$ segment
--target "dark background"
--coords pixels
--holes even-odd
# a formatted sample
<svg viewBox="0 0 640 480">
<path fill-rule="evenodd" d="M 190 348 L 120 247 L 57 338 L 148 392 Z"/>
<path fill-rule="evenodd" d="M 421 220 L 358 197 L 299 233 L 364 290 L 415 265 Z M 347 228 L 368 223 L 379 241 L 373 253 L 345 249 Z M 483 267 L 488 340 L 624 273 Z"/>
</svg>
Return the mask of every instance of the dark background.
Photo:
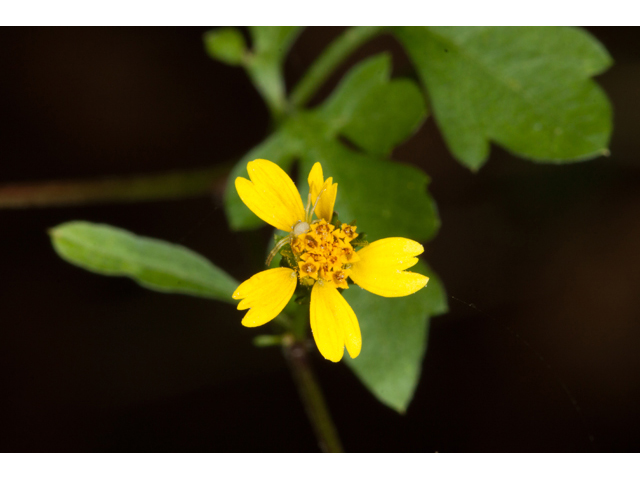
<svg viewBox="0 0 640 480">
<path fill-rule="evenodd" d="M 591 32 L 608 48 L 617 63 L 598 79 L 614 104 L 615 124 L 610 157 L 566 166 L 539 165 L 514 157 L 494 145 L 488 164 L 475 175 L 458 164 L 448 152 L 431 118 L 393 157 L 420 166 L 432 177 L 431 189 L 441 212 L 442 228 L 424 255 L 442 278 L 450 296 L 450 313 L 433 320 L 420 385 L 405 417 L 378 403 L 343 364 L 333 364 L 316 355 L 313 360 L 347 451 L 638 451 L 640 422 L 640 179 L 639 160 L 640 63 L 638 29 L 592 28 Z M 212 198 L 119 205 L 0 211 L 0 386 L 0 450 L 11 451 L 316 451 L 317 445 L 280 350 L 253 348 L 252 336 L 270 331 L 245 329 L 234 306 L 183 296 L 158 294 L 136 286 L 131 280 L 96 276 L 63 262 L 53 251 L 45 230 L 65 221 L 79 219 L 107 223 L 188 246 L 243 280 L 256 271 L 250 249 L 270 232 L 229 233 L 217 190 Z M 202 167 L 239 157 L 268 133 L 268 112 L 243 71 L 208 59 L 200 41 L 204 29 L 73 29 L 0 29 L 0 183 L 160 172 L 181 167 Z M 287 82 L 291 86 L 341 28 L 310 28 L 303 33 L 285 64 Z M 349 64 L 384 49 L 393 50 L 396 75 L 412 75 L 411 66 L 394 39 L 385 35 L 356 52 Z M 332 78 L 331 88 L 348 66 Z"/>
</svg>

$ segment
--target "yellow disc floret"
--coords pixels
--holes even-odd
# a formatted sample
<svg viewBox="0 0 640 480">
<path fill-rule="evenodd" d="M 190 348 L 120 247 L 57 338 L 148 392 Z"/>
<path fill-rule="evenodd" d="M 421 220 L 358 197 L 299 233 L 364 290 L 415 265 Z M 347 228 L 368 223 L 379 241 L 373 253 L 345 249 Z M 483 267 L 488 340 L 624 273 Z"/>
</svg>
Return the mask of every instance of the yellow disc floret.
<svg viewBox="0 0 640 480">
<path fill-rule="evenodd" d="M 343 224 L 339 229 L 322 219 L 310 225 L 309 231 L 292 238 L 291 247 L 297 261 L 298 273 L 301 283 L 308 286 L 318 281 L 344 289 L 348 288 L 347 280 L 352 264 L 359 260 L 354 248 L 350 244 L 351 240 L 357 237 L 354 226 Z"/>
<path fill-rule="evenodd" d="M 349 242 L 355 239 L 359 235 L 355 232 L 357 228 L 355 225 L 344 224 L 344 222 L 341 227 L 338 231 L 340 232 L 340 238 L 347 239 Z"/>
</svg>

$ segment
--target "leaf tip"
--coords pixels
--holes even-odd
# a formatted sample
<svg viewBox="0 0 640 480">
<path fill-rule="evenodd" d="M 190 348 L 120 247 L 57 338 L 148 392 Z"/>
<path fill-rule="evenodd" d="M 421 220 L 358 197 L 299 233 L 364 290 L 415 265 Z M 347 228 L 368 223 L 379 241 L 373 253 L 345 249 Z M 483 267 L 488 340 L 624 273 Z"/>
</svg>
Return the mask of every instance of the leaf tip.
<svg viewBox="0 0 640 480">
<path fill-rule="evenodd" d="M 221 62 L 234 66 L 242 65 L 246 60 L 248 55 L 247 48 L 243 35 L 237 28 L 229 27 L 224 27 L 204 32 L 202 37 L 205 50 L 210 57 Z"/>
<path fill-rule="evenodd" d="M 47 229 L 46 232 L 52 240 L 60 237 L 61 236 L 60 229 L 60 225 L 53 227 Z"/>
</svg>

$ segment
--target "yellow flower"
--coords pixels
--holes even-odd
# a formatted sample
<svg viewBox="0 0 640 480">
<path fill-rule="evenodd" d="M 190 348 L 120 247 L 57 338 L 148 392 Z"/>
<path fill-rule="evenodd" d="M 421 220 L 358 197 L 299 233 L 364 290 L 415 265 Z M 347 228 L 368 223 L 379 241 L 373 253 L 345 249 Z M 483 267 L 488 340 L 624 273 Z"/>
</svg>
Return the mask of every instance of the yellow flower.
<svg viewBox="0 0 640 480">
<path fill-rule="evenodd" d="M 298 284 L 311 288 L 310 305 L 310 320 L 312 332 L 319 351 L 327 359 L 337 362 L 342 358 L 345 345 L 352 359 L 359 355 L 362 341 L 358 321 L 354 312 L 338 290 L 348 288 L 347 278 L 364 289 L 383 297 L 397 297 L 409 295 L 426 286 L 429 277 L 404 271 L 419 262 L 416 256 L 424 252 L 421 244 L 405 238 L 387 238 L 373 242 L 356 251 L 351 243 L 358 235 L 354 226 L 343 223 L 338 227 L 331 224 L 338 186 L 329 178 L 325 181 L 320 163 L 315 163 L 308 177 L 310 191 L 305 211 L 300 194 L 290 177 L 277 165 L 267 160 L 258 159 L 248 163 L 249 180 L 239 176 L 234 183 L 241 199 L 250 210 L 267 223 L 290 234 L 277 245 L 276 250 L 289 242 L 296 260 L 296 268 L 279 267 L 260 272 L 241 284 L 233 294 L 233 298 L 240 301 L 238 310 L 249 309 L 242 321 L 243 326 L 255 327 L 265 324 L 280 314 L 293 295 Z M 314 212 L 318 220 L 312 221 Z"/>
</svg>

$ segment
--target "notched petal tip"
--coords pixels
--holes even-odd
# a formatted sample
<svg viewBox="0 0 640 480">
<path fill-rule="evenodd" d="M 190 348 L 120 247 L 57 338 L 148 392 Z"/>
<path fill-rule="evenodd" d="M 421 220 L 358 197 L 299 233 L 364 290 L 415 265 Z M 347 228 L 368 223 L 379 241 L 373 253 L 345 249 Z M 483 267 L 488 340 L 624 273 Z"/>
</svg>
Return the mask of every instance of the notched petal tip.
<svg viewBox="0 0 640 480">
<path fill-rule="evenodd" d="M 336 363 L 340 362 L 343 357 L 344 346 L 343 345 L 342 350 L 339 354 L 337 353 L 331 355 L 327 355 L 321 350 L 319 350 L 322 355 L 325 359 L 333 362 Z"/>
<path fill-rule="evenodd" d="M 424 248 L 422 244 L 413 240 L 401 237 L 391 237 L 391 238 L 380 240 L 383 241 L 389 241 L 387 248 L 390 250 L 394 248 L 395 252 L 388 252 L 390 253 L 394 253 L 397 255 L 407 255 L 416 256 L 421 254 L 424 252 Z"/>
<path fill-rule="evenodd" d="M 414 279 L 416 292 L 421 289 L 425 287 L 426 287 L 429 282 L 429 277 L 425 277 L 424 275 L 420 275 L 419 273 L 411 272 L 401 272 L 403 273 L 410 274 L 412 275 Z M 415 292 L 410 292 L 413 293 Z"/>
<path fill-rule="evenodd" d="M 345 344 L 348 352 L 351 358 L 354 359 L 358 357 L 361 351 L 362 345 L 362 341 L 361 334 L 357 320 L 356 321 L 355 327 L 357 327 L 357 331 L 353 331 L 351 332 L 347 331 L 347 335 L 345 340 Z"/>
<path fill-rule="evenodd" d="M 236 309 L 241 310 L 249 309 L 242 320 L 242 324 L 247 327 L 255 327 L 265 324 L 280 314 L 293 295 L 297 282 L 295 271 L 288 268 L 279 267 L 261 272 L 253 276 L 241 284 L 232 295 L 235 300 L 242 299 Z"/>
<path fill-rule="evenodd" d="M 419 243 L 409 239 L 398 237 L 392 237 L 374 242 L 358 251 L 361 260 L 353 264 L 350 276 L 355 283 L 374 294 L 386 297 L 398 297 L 412 294 L 425 287 L 428 281 L 428 277 L 417 273 L 404 271 L 415 265 L 419 260 L 415 257 L 424 251 L 424 247 Z"/>
<path fill-rule="evenodd" d="M 346 346 L 350 356 L 354 358 L 359 355 L 362 341 L 359 325 L 355 314 L 342 295 L 334 287 L 317 282 L 312 289 L 310 310 L 312 332 L 318 348 L 323 357 L 336 363 L 341 360 Z"/>
<path fill-rule="evenodd" d="M 281 230 L 288 232 L 297 221 L 304 219 L 304 210 L 299 192 L 291 179 L 286 172 L 275 163 L 262 159 L 257 159 L 247 163 L 247 171 L 251 180 L 241 177 L 236 178 L 235 183 L 236 189 L 243 203 L 257 216 L 267 223 Z"/>
<path fill-rule="evenodd" d="M 308 176 L 308 181 L 311 191 L 313 191 L 313 185 L 317 185 L 318 187 L 324 183 L 322 166 L 320 162 L 315 162 Z"/>
</svg>

